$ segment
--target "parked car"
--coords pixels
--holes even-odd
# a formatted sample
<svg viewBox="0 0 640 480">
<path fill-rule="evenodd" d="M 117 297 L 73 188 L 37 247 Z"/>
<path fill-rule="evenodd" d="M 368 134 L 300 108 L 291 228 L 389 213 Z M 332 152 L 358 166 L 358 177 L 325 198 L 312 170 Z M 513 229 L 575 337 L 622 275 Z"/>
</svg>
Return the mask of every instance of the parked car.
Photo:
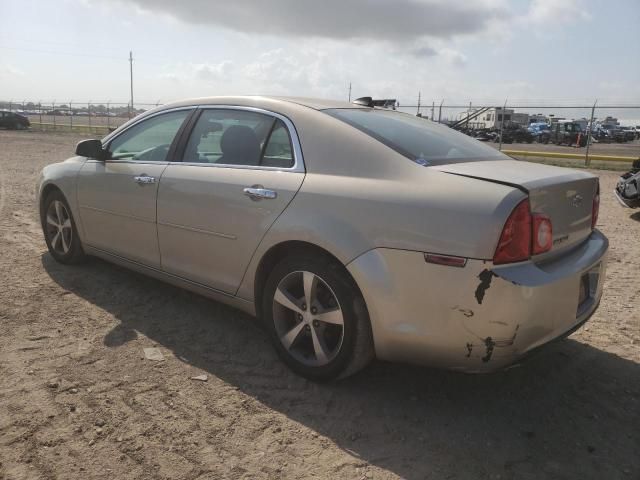
<svg viewBox="0 0 640 480">
<path fill-rule="evenodd" d="M 626 142 L 627 140 L 626 134 L 622 130 L 615 126 L 601 126 L 601 130 L 606 136 L 609 140 L 609 142 L 622 143 Z"/>
<path fill-rule="evenodd" d="M 633 161 L 632 169 L 621 176 L 614 191 L 616 197 L 623 206 L 631 208 L 640 208 L 640 159 Z"/>
<path fill-rule="evenodd" d="M 599 205 L 598 177 L 586 172 L 514 160 L 489 146 L 439 124 L 396 111 L 334 101 L 259 97 L 217 97 L 172 103 L 141 114 L 102 139 L 79 142 L 74 158 L 44 167 L 37 186 L 41 222 L 49 254 L 60 263 L 73 264 L 92 254 L 237 307 L 261 319 L 279 355 L 295 372 L 315 380 L 343 377 L 363 368 L 372 358 L 432 365 L 467 372 L 493 371 L 510 365 L 550 341 L 569 335 L 595 312 L 602 294 L 608 239 L 595 228 Z"/>
<path fill-rule="evenodd" d="M 624 127 L 624 126 L 619 129 L 624 135 L 625 139 L 625 141 L 632 141 L 636 139 L 636 131 L 634 127 Z"/>
<path fill-rule="evenodd" d="M 512 143 L 532 143 L 535 137 L 526 129 L 517 125 L 510 125 L 503 127 L 502 135 L 503 143 L 511 144 Z M 494 142 L 499 142 L 500 138 L 500 132 L 498 129 Z"/>
<path fill-rule="evenodd" d="M 17 130 L 20 129 L 25 129 L 30 127 L 30 123 L 29 118 L 25 116 L 14 112 L 4 110 L 0 110 L 0 127 Z"/>
<path fill-rule="evenodd" d="M 559 121 L 554 123 L 550 126 L 549 137 L 549 142 L 559 145 L 565 144 L 571 146 L 575 146 L 579 143 L 579 147 L 584 147 L 587 142 L 587 136 L 578 123 L 570 121 Z"/>
<path fill-rule="evenodd" d="M 550 135 L 550 128 L 549 124 L 545 123 L 533 123 L 529 125 L 528 130 L 531 134 L 533 136 L 533 140 L 538 143 L 542 143 L 546 144 L 549 143 Z"/>
</svg>

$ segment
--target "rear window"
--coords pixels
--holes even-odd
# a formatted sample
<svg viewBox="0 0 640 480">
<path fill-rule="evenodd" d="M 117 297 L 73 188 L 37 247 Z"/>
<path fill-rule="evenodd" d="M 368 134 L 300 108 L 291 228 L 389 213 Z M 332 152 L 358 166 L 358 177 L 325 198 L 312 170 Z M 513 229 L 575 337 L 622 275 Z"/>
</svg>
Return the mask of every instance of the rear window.
<svg viewBox="0 0 640 480">
<path fill-rule="evenodd" d="M 450 128 L 412 115 L 395 111 L 376 109 L 328 109 L 324 112 L 350 125 L 367 134 L 415 162 L 425 166 L 488 160 L 502 160 L 508 158 L 495 149 Z"/>
</svg>

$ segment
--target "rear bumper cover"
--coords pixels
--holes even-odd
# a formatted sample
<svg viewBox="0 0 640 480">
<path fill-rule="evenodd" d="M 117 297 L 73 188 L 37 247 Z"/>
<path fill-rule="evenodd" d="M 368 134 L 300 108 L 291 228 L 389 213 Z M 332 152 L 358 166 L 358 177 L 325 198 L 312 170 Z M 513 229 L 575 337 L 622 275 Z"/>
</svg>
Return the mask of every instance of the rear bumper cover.
<svg viewBox="0 0 640 480">
<path fill-rule="evenodd" d="M 596 230 L 582 244 L 560 258 L 538 264 L 533 262 L 496 266 L 485 260 L 468 260 L 464 269 L 425 263 L 422 252 L 378 248 L 367 252 L 350 263 L 347 267 L 362 291 L 369 311 L 377 357 L 385 360 L 410 362 L 470 372 L 497 370 L 515 362 L 535 349 L 559 337 L 568 335 L 591 316 L 599 304 L 606 267 L 608 244 L 606 237 Z M 580 288 L 585 290 L 580 302 Z"/>
</svg>

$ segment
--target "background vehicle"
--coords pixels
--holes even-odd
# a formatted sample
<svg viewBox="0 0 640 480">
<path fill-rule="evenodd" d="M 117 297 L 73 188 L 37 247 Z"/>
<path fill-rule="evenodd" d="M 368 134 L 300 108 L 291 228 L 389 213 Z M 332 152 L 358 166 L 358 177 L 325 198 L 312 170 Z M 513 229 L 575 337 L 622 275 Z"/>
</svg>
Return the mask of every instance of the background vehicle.
<svg viewBox="0 0 640 480">
<path fill-rule="evenodd" d="M 315 380 L 350 375 L 374 358 L 425 364 L 470 372 L 491 371 L 504 367 L 551 340 L 570 334 L 594 313 L 601 297 L 608 241 L 595 227 L 599 203 L 598 179 L 591 173 L 513 160 L 493 148 L 441 125 L 401 112 L 324 100 L 253 97 L 217 97 L 173 103 L 138 116 L 103 139 L 79 142 L 73 159 L 45 167 L 37 187 L 43 232 L 51 256 L 61 263 L 76 263 L 89 253 L 232 305 L 261 318 L 279 355 L 295 372 Z"/>
<path fill-rule="evenodd" d="M 632 169 L 628 172 L 622 175 L 616 186 L 614 193 L 619 202 L 624 206 L 632 208 L 640 208 L 640 159 L 633 161 Z"/>
<path fill-rule="evenodd" d="M 617 127 L 611 126 L 601 127 L 601 131 L 606 135 L 610 142 L 623 143 L 627 141 L 627 136 L 622 130 Z"/>
<path fill-rule="evenodd" d="M 533 123 L 529 125 L 528 130 L 532 135 L 535 142 L 540 143 L 549 143 L 550 133 L 550 125 L 546 123 Z"/>
<path fill-rule="evenodd" d="M 534 135 L 526 129 L 515 124 L 504 125 L 502 133 L 503 142 L 508 144 L 513 143 L 532 143 L 534 140 Z M 498 129 L 495 139 L 494 137 L 494 142 L 499 142 L 500 136 L 500 132 Z"/>
<path fill-rule="evenodd" d="M 17 113 L 3 110 L 0 110 L 0 127 L 11 129 L 25 129 L 29 127 L 30 123 L 29 119 L 25 116 Z"/>
<path fill-rule="evenodd" d="M 624 134 L 625 141 L 632 141 L 636 139 L 636 133 L 635 128 L 631 127 L 626 127 L 622 126 L 624 127 L 620 127 L 620 131 Z"/>
<path fill-rule="evenodd" d="M 581 128 L 579 124 L 571 121 L 559 121 L 551 124 L 549 132 L 549 142 L 559 145 L 565 144 L 571 146 L 575 146 L 579 142 L 580 147 L 585 147 L 588 138 Z"/>
</svg>

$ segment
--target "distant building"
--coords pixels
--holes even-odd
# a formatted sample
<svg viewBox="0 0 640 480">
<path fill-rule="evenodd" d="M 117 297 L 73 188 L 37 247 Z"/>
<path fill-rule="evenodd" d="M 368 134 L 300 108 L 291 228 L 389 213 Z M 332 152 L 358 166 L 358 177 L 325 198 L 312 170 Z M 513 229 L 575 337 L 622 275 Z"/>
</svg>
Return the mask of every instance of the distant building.
<svg viewBox="0 0 640 480">
<path fill-rule="evenodd" d="M 503 120 L 502 115 L 503 107 L 492 107 L 478 115 L 474 118 L 470 118 L 468 122 L 470 128 L 476 128 L 480 129 L 484 128 L 491 129 L 496 129 L 500 128 L 500 125 Z M 476 108 L 459 113 L 456 120 L 465 120 L 470 115 L 473 117 L 482 108 Z M 512 109 L 504 109 L 504 120 L 505 124 L 511 122 L 515 111 Z"/>
</svg>

